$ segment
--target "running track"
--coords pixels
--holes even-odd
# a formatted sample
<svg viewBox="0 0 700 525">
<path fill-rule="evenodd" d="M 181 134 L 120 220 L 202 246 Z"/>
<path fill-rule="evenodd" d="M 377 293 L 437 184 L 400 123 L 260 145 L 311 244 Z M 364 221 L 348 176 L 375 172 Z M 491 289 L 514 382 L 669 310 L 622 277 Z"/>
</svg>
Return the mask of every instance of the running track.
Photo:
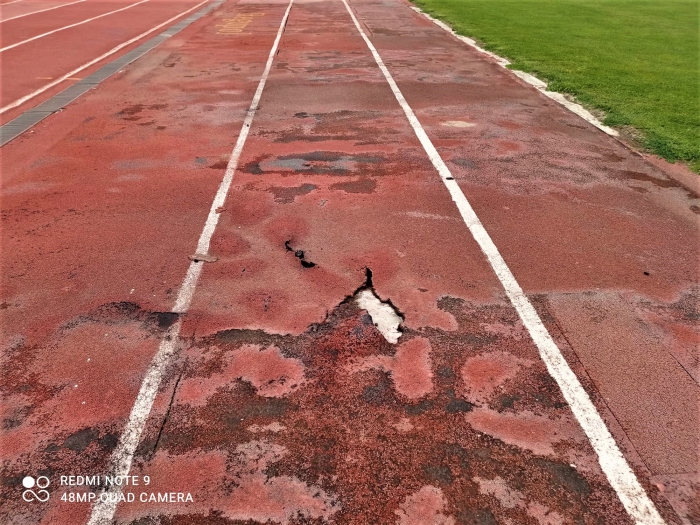
<svg viewBox="0 0 700 525">
<path fill-rule="evenodd" d="M 54 2 L 23 0 L 22 2 L 0 7 L 0 58 L 2 66 L 2 88 L 0 95 L 0 122 L 5 123 L 30 107 L 36 105 L 75 81 L 85 77 L 107 61 L 129 51 L 144 39 L 132 40 L 200 3 L 192 0 L 158 0 L 119 2 L 91 0 L 75 3 L 71 0 Z M 52 86 L 57 80 L 78 69 L 77 73 Z M 92 64 L 92 62 L 105 54 L 109 56 Z M 129 42 L 129 44 L 114 52 L 114 49 Z M 25 103 L 15 105 L 28 97 Z M 31 95 L 44 89 L 40 94 Z"/>
<path fill-rule="evenodd" d="M 430 523 L 441 524 L 544 523 L 692 523 L 698 520 L 698 195 L 676 179 L 542 95 L 397 0 L 263 2 L 244 0 L 226 3 L 2 149 L 3 483 L 2 523 Z M 41 85 L 37 77 L 55 77 L 197 4 L 152 1 L 3 52 L 3 104 Z M 2 47 L 131 4 L 88 1 L 2 23 Z M 112 472 L 151 477 L 149 487 L 125 487 L 138 501 L 116 505 L 62 502 L 63 494 L 102 494 L 104 487 L 61 486 L 60 475 L 102 475 Z M 401 338 L 391 344 L 355 299 L 364 289 L 401 316 Z M 51 498 L 46 504 L 21 501 L 23 476 L 48 476 Z M 192 503 L 138 502 L 140 493 L 191 492 Z M 14 3 L 15 14 L 50 4 Z"/>
</svg>

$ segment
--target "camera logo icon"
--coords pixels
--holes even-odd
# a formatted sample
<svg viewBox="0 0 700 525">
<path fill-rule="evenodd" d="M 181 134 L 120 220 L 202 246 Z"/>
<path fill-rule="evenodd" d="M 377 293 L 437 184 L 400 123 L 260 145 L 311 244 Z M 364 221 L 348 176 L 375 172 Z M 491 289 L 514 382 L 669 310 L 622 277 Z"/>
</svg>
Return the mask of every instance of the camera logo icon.
<svg viewBox="0 0 700 525">
<path fill-rule="evenodd" d="M 40 502 L 45 502 L 49 500 L 50 496 L 49 492 L 45 490 L 50 484 L 49 478 L 45 476 L 40 476 L 35 479 L 31 476 L 25 476 L 22 481 L 22 485 L 26 490 L 22 494 L 22 498 L 27 502 L 37 501 Z M 31 489 L 35 488 L 35 487 L 40 490 L 35 491 Z"/>
</svg>

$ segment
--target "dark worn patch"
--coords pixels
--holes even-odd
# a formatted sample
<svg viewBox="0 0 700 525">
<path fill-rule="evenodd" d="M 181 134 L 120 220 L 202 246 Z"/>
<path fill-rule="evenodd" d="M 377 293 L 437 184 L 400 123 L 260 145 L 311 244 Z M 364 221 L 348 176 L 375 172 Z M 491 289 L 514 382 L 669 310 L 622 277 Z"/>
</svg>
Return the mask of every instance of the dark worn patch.
<svg viewBox="0 0 700 525">
<path fill-rule="evenodd" d="M 344 191 L 348 193 L 372 193 L 376 188 L 377 184 L 373 179 L 365 178 L 361 178 L 355 181 L 344 182 L 332 184 L 330 188 Z"/>
<path fill-rule="evenodd" d="M 274 195 L 275 202 L 285 204 L 293 202 L 296 197 L 308 194 L 317 188 L 317 186 L 310 184 L 305 184 L 295 187 L 272 187 L 267 189 Z"/>
<path fill-rule="evenodd" d="M 76 452 L 81 452 L 87 448 L 91 443 L 99 438 L 99 432 L 91 428 L 85 428 L 67 437 L 62 445 L 66 448 Z"/>
</svg>

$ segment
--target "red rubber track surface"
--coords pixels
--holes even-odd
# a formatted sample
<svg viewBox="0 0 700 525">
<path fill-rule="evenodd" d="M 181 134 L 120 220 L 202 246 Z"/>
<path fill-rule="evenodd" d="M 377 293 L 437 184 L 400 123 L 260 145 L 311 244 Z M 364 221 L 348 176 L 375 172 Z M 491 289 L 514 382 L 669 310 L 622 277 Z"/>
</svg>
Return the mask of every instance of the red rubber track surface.
<svg viewBox="0 0 700 525">
<path fill-rule="evenodd" d="M 19 2 L 4 2 L 0 3 L 0 20 L 4 21 L 15 17 L 28 15 L 37 11 L 54 7 L 68 3 L 73 0 L 67 0 L 63 1 L 59 0 L 35 0 L 30 2 L 26 0 L 22 0 Z"/>
<path fill-rule="evenodd" d="M 181 348 L 165 374 L 131 472 L 152 477 L 149 492 L 192 492 L 192 504 L 124 503 L 117 508 L 116 523 L 266 523 L 548 523 L 632 523 L 598 465 L 595 454 L 436 173 L 341 1 L 295 1 L 210 249 L 217 260 L 205 266 L 181 332 Z M 244 0 L 223 5 L 91 92 L 2 149 L 3 484 L 2 523 L 80 523 L 87 520 L 90 505 L 61 502 L 60 474 L 104 475 L 149 363 L 174 315 L 169 315 L 287 4 Z M 362 0 L 351 5 L 423 126 L 603 417 L 637 476 L 668 523 L 692 523 L 698 515 L 698 197 L 630 150 L 545 97 L 396 0 Z M 397 345 L 389 344 L 351 297 L 366 281 L 369 268 L 374 291 L 403 314 L 403 333 Z M 50 503 L 27 506 L 20 498 L 22 476 L 43 474 L 53 479 Z M 222 23 L 241 15 L 250 21 L 240 34 L 221 34 Z"/>
<path fill-rule="evenodd" d="M 49 35 L 0 53 L 2 72 L 0 96 L 0 105 L 5 106 L 29 94 L 69 72 L 96 58 L 127 41 L 199 3 L 193 0 L 150 0 L 144 4 L 68 29 Z M 137 2 L 110 2 L 89 0 L 82 3 L 6 22 L 0 25 L 2 48 L 47 32 L 125 7 Z M 51 90 L 1 115 L 2 123 L 7 122 L 22 112 L 46 99 L 48 95 L 66 87 L 75 80 L 67 80 Z M 99 67 L 99 63 L 76 74 L 76 79 L 83 78 Z M 112 60 L 132 47 L 126 47 L 104 61 Z M 155 36 L 159 31 L 148 36 Z"/>
</svg>

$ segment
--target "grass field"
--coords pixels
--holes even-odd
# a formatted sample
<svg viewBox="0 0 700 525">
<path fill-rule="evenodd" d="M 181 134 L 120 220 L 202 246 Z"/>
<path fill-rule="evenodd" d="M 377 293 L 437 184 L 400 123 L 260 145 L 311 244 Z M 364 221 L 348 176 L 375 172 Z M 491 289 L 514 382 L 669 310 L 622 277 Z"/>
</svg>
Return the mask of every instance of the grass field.
<svg viewBox="0 0 700 525">
<path fill-rule="evenodd" d="M 572 94 L 585 105 L 603 110 L 607 115 L 604 124 L 627 130 L 628 125 L 641 133 L 636 137 L 641 146 L 671 161 L 683 160 L 700 173 L 699 1 L 695 0 L 413 0 L 417 5 L 433 16 L 447 22 L 459 33 L 480 40 L 487 49 L 513 61 L 512 68 L 532 73 L 549 83 L 549 89 Z"/>
</svg>

